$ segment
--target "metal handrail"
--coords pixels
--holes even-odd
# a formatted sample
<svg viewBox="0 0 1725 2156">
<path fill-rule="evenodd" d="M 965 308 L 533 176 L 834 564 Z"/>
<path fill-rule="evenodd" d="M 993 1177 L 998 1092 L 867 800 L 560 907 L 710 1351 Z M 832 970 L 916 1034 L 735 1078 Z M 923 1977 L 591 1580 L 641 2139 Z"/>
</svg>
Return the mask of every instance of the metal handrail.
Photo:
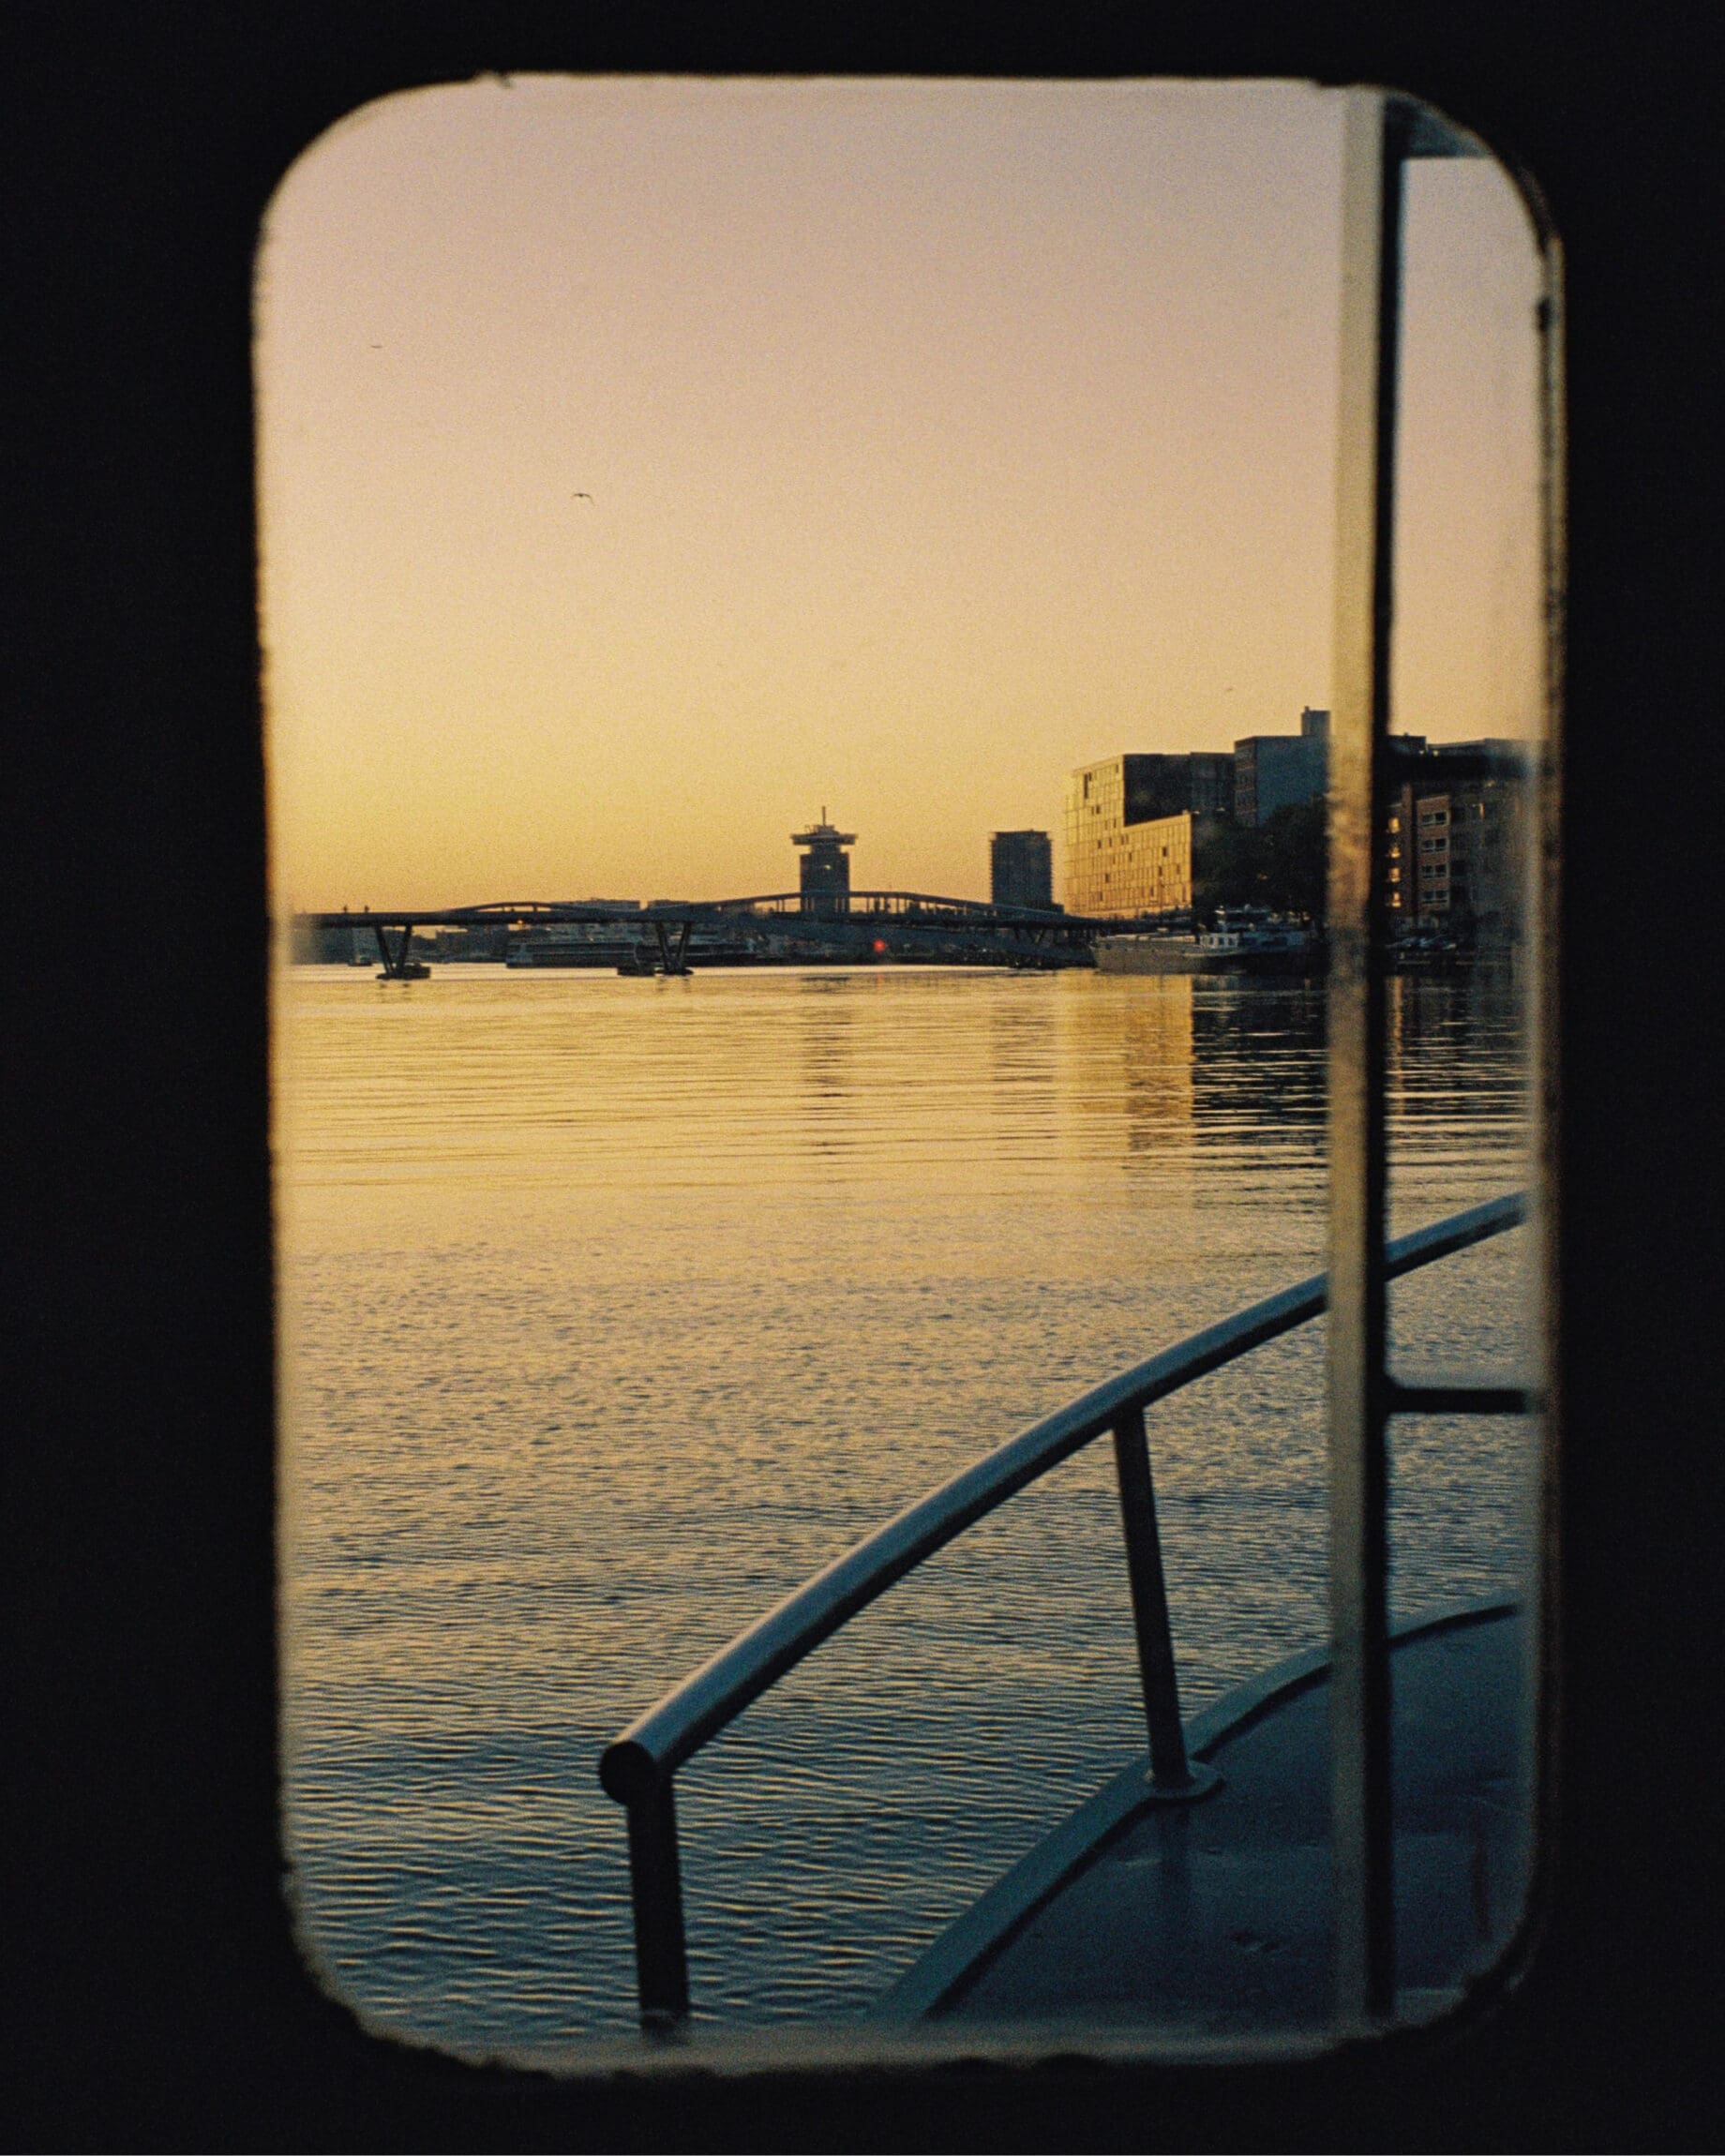
<svg viewBox="0 0 1725 2156">
<path fill-rule="evenodd" d="M 1188 1765 L 1182 1738 L 1143 1417 L 1144 1408 L 1319 1315 L 1327 1305 L 1327 1276 L 1319 1274 L 1212 1325 L 1086 1393 L 950 1479 L 813 1576 L 635 1720 L 605 1749 L 598 1773 L 608 1793 L 627 1807 L 641 2013 L 649 2026 L 687 2015 L 688 2000 L 672 1782 L 676 1770 L 799 1661 L 928 1556 L 1107 1430 L 1115 1437 L 1155 1792 L 1174 1796 L 1198 1793 L 1209 1779 Z M 1474 1206 L 1387 1245 L 1387 1275 L 1397 1278 L 1502 1233 L 1526 1219 L 1525 1196 L 1518 1192 Z M 1495 1391 L 1464 1402 L 1509 1413 L 1517 1396 Z"/>
</svg>

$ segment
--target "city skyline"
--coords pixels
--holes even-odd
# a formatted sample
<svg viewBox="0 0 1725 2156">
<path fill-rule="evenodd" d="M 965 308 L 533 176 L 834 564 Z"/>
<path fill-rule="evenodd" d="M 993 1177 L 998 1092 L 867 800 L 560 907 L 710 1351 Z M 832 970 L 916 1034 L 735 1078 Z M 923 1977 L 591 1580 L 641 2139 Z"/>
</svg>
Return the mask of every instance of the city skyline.
<svg viewBox="0 0 1725 2156">
<path fill-rule="evenodd" d="M 788 838 L 823 801 L 861 837 L 860 883 L 985 896 L 990 831 L 1058 828 L 1067 772 L 1120 751 L 1224 750 L 1328 703 L 1339 97 L 1298 84 L 773 83 L 519 78 L 403 94 L 350 117 L 301 157 L 272 205 L 259 258 L 260 481 L 275 884 L 282 909 L 607 894 L 688 899 L 788 888 Z M 1531 239 L 1507 178 L 1488 161 L 1415 167 L 1410 195 L 1396 727 L 1450 739 L 1530 731 L 1538 702 Z"/>
</svg>

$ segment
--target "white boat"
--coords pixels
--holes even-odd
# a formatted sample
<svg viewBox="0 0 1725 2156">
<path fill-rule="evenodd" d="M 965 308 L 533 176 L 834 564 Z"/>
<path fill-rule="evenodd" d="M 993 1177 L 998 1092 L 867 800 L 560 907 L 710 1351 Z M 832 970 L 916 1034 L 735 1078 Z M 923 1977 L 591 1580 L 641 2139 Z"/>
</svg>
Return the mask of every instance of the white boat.
<svg viewBox="0 0 1725 2156">
<path fill-rule="evenodd" d="M 1141 933 L 1099 938 L 1094 949 L 1098 971 L 1134 974 L 1262 973 L 1302 975 L 1314 971 L 1321 963 L 1322 942 L 1307 925 L 1258 909 L 1219 910 L 1214 927 L 1191 934 Z"/>
<path fill-rule="evenodd" d="M 1315 939 L 1306 925 L 1257 908 L 1219 909 L 1213 928 L 1200 932 L 1195 940 L 1205 960 L 1223 969 L 1256 970 L 1303 970 L 1313 953 Z"/>
</svg>

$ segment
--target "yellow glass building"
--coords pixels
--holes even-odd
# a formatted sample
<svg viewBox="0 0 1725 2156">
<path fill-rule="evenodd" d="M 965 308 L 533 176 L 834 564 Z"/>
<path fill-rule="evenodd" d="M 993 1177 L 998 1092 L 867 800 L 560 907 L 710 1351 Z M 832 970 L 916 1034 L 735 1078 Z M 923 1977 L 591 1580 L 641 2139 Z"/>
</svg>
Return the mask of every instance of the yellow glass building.
<svg viewBox="0 0 1725 2156">
<path fill-rule="evenodd" d="M 1193 816 L 1190 810 L 1169 816 L 1146 814 L 1156 802 L 1155 768 L 1168 759 L 1120 755 L 1072 772 L 1067 785 L 1064 822 L 1065 905 L 1069 912 L 1089 916 L 1135 917 L 1191 908 L 1192 902 Z"/>
</svg>

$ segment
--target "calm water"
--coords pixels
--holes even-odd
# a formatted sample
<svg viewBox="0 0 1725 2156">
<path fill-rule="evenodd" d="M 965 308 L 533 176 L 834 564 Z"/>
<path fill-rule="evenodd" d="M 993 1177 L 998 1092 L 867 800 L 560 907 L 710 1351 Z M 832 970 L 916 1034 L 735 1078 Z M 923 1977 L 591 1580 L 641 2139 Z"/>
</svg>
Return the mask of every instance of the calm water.
<svg viewBox="0 0 1725 2156">
<path fill-rule="evenodd" d="M 379 984 L 368 969 L 298 968 L 284 980 L 280 1048 L 288 1829 L 301 1924 L 326 1981 L 378 2025 L 470 2048 L 546 2044 L 634 2027 L 623 1817 L 595 1780 L 601 1747 L 630 1717 L 818 1565 L 983 1450 L 1128 1364 L 1323 1264 L 1322 998 L 1300 986 L 917 968 L 703 973 L 681 981 L 444 966 L 423 984 Z M 855 2014 L 999 1872 L 1144 1744 L 1107 1446 L 1074 1460 L 944 1552 L 788 1677 L 678 1777 L 693 1984 L 701 2015 L 752 2024 Z M 1153 1410 L 1149 1422 L 1187 1711 L 1323 1632 L 1322 1328 L 1310 1327 Z M 1522 1082 L 1513 1005 L 1483 983 L 1396 982 L 1395 1226 L 1412 1226 L 1523 1182 Z M 1397 1426 L 1394 1596 L 1411 1610 L 1513 1584 L 1525 1555 L 1526 1426 L 1435 1420 Z M 1525 1235 L 1513 1234 L 1398 1287 L 1394 1325 L 1408 1364 L 1499 1372 L 1522 1369 Z"/>
</svg>

